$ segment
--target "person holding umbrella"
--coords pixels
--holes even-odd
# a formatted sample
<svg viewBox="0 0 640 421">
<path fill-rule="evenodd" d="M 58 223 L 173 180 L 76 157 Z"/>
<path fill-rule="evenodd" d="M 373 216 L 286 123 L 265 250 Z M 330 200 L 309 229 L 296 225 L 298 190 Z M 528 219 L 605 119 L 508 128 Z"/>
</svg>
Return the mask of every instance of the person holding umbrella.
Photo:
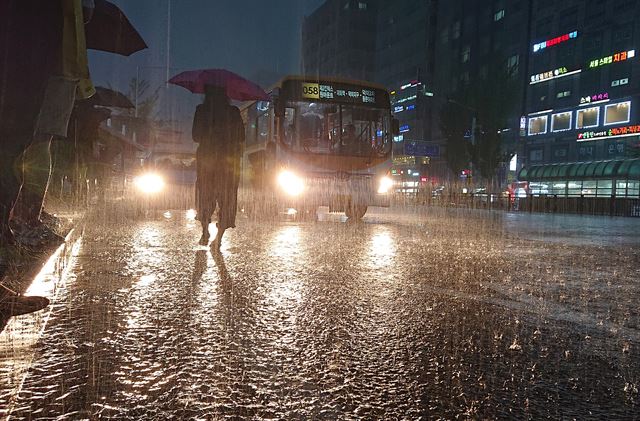
<svg viewBox="0 0 640 421">
<path fill-rule="evenodd" d="M 222 238 L 226 229 L 235 227 L 235 222 L 237 207 L 237 195 L 240 173 L 240 162 L 244 137 L 244 126 L 238 108 L 230 105 L 224 88 L 210 86 L 206 86 L 204 103 L 197 106 L 194 118 L 192 135 L 195 142 L 199 144 L 196 154 L 197 171 L 196 190 L 196 203 L 198 218 L 202 226 L 202 236 L 200 240 L 201 246 L 209 243 L 209 232 L 208 228 L 217 205 L 218 211 L 217 234 L 211 246 L 219 251 Z"/>
<path fill-rule="evenodd" d="M 206 245 L 209 240 L 208 227 L 211 221 L 211 217 L 217 206 L 218 212 L 217 235 L 211 246 L 219 250 L 222 238 L 226 229 L 235 227 L 238 188 L 240 176 L 240 163 L 245 132 L 239 110 L 229 104 L 229 98 L 240 101 L 257 100 L 270 101 L 270 96 L 256 84 L 234 73 L 224 69 L 206 69 L 182 72 L 170 79 L 170 83 L 183 87 L 194 93 L 205 93 L 204 102 L 197 107 L 194 117 L 192 136 L 194 141 L 199 144 L 196 156 L 197 173 L 196 188 L 196 203 L 198 218 L 202 225 L 202 236 L 199 244 Z"/>
</svg>

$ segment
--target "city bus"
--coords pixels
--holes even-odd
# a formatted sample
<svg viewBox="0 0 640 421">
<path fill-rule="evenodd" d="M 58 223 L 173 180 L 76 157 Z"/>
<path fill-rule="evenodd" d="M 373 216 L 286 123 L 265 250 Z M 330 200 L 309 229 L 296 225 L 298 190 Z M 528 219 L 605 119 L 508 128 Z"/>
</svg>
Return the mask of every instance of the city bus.
<svg viewBox="0 0 640 421">
<path fill-rule="evenodd" d="M 345 212 L 348 218 L 360 220 L 370 206 L 388 206 L 392 192 L 392 182 L 388 174 L 391 166 L 390 159 L 393 137 L 398 131 L 398 122 L 392 118 L 389 95 L 384 87 L 367 82 L 339 79 L 290 76 L 285 78 L 270 91 L 270 101 L 258 101 L 247 104 L 241 109 L 246 128 L 246 140 L 243 155 L 240 195 L 240 208 L 247 212 L 288 212 L 303 217 L 315 218 L 318 206 L 328 206 L 331 212 Z"/>
</svg>

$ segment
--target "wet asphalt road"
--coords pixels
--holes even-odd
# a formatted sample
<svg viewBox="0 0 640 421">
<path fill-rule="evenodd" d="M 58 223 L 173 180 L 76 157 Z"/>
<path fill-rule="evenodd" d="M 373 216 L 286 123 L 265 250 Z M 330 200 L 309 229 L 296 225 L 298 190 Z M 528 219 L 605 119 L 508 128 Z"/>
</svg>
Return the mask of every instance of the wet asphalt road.
<svg viewBox="0 0 640 421">
<path fill-rule="evenodd" d="M 640 280 L 637 220 L 626 219 L 561 217 L 478 212 L 458 214 L 432 210 L 375 211 L 360 224 L 345 223 L 342 215 L 321 215 L 320 222 L 254 221 L 239 217 L 238 228 L 227 233 L 220 256 L 195 245 L 200 235 L 197 222 L 183 212 L 160 213 L 137 219 L 122 215 L 103 215 L 86 227 L 72 266 L 63 279 L 50 317 L 36 346 L 31 367 L 16 397 L 0 386 L 0 406 L 11 404 L 13 419 L 345 419 L 541 419 L 635 419 L 640 417 Z"/>
</svg>

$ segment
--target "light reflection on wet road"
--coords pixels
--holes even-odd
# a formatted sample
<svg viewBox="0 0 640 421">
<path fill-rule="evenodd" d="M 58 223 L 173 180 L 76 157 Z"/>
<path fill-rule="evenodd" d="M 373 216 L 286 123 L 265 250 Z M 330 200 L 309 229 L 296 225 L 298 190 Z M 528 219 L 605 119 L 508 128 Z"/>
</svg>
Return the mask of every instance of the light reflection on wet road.
<svg viewBox="0 0 640 421">
<path fill-rule="evenodd" d="M 196 245 L 199 235 L 197 222 L 178 211 L 125 222 L 106 219 L 87 228 L 74 268 L 61 289 L 45 331 L 36 348 L 36 357 L 14 407 L 12 419 L 65 418 L 163 419 L 178 418 L 309 419 L 383 419 L 450 418 L 637 417 L 640 381 L 639 356 L 640 335 L 638 249 L 588 238 L 562 242 L 562 229 L 542 233 L 503 214 L 470 214 L 463 217 L 432 213 L 379 211 L 366 218 L 367 224 L 348 224 L 338 215 L 322 215 L 319 223 L 239 221 L 238 228 L 227 233 L 220 257 Z M 9 399 L 3 390 L 0 406 Z"/>
</svg>

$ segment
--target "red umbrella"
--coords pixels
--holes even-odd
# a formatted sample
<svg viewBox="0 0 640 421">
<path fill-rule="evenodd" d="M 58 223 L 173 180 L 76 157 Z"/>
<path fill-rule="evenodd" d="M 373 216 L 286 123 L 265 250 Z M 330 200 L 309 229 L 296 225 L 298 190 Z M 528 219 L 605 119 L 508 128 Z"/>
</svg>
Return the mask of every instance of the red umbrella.
<svg viewBox="0 0 640 421">
<path fill-rule="evenodd" d="M 143 39 L 124 14 L 117 6 L 105 0 L 95 0 L 95 7 L 93 15 L 90 21 L 85 26 L 86 48 L 114 53 L 127 56 L 148 47 Z"/>
<path fill-rule="evenodd" d="M 237 101 L 259 100 L 269 101 L 270 97 L 260 86 L 230 71 L 222 69 L 205 69 L 201 70 L 185 71 L 171 78 L 168 82 L 188 89 L 193 93 L 205 93 L 205 86 L 211 86 L 225 88 L 228 97 Z"/>
</svg>

